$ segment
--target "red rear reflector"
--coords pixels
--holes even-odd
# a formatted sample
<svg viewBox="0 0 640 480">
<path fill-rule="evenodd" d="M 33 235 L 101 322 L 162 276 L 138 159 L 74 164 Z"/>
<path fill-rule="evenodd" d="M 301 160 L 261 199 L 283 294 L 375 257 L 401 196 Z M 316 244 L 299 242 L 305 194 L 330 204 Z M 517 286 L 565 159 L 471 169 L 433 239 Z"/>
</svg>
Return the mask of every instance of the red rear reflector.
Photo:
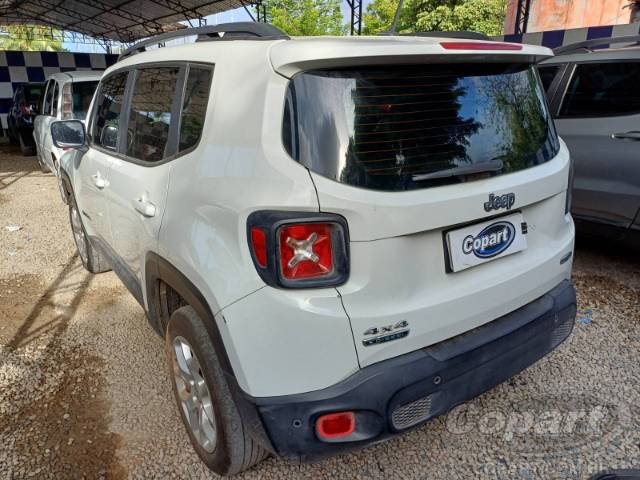
<svg viewBox="0 0 640 480">
<path fill-rule="evenodd" d="M 254 226 L 251 230 L 251 239 L 253 251 L 256 259 L 261 268 L 265 268 L 267 265 L 266 238 L 266 235 L 263 229 Z"/>
<path fill-rule="evenodd" d="M 316 431 L 319 438 L 328 440 L 352 435 L 355 431 L 356 423 L 354 412 L 340 412 L 338 413 L 333 413 L 320 416 L 316 422 Z"/>
<path fill-rule="evenodd" d="M 279 247 L 281 271 L 284 278 L 292 280 L 326 276 L 333 273 L 333 261 L 332 232 L 335 227 L 331 224 L 325 223 L 311 223 L 309 224 L 288 225 L 281 228 L 279 234 Z"/>
<path fill-rule="evenodd" d="M 480 50 L 484 51 L 489 50 L 516 51 L 519 51 L 523 49 L 523 45 L 519 44 L 496 42 L 441 42 L 440 45 L 444 48 L 450 50 Z"/>
</svg>

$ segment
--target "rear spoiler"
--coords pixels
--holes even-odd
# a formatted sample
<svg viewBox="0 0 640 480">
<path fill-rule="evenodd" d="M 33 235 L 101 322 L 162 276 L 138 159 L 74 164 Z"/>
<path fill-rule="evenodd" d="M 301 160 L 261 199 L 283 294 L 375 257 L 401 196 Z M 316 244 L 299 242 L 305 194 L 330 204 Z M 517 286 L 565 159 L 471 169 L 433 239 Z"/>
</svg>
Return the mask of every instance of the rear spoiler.
<svg viewBox="0 0 640 480">
<path fill-rule="evenodd" d="M 341 38 L 331 37 L 308 38 L 277 43 L 271 48 L 270 57 L 274 70 L 284 76 L 290 78 L 300 71 L 323 68 L 339 68 L 378 65 L 433 63 L 459 63 L 462 57 L 465 62 L 482 62 L 499 63 L 506 62 L 534 64 L 552 57 L 554 52 L 545 47 L 505 42 L 447 38 L 396 36 L 380 37 Z"/>
</svg>

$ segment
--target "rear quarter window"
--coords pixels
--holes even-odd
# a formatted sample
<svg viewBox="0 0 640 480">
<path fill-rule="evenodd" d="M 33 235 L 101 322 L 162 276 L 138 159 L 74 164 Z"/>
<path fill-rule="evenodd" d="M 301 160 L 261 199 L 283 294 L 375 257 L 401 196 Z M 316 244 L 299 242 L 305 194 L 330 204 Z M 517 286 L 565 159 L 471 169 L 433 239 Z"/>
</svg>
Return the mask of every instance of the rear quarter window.
<svg viewBox="0 0 640 480">
<path fill-rule="evenodd" d="M 195 146 L 198 142 L 201 136 L 203 128 L 209 96 L 212 79 L 213 70 L 209 68 L 190 66 L 185 88 L 181 115 L 179 141 L 179 152 L 187 150 Z"/>
</svg>

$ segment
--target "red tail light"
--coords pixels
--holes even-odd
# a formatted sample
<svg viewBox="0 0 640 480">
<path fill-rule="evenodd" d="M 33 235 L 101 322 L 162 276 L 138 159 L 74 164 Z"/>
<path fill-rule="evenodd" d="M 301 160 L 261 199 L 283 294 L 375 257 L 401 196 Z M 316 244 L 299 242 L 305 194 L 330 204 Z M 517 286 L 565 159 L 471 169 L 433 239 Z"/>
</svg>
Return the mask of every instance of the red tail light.
<svg viewBox="0 0 640 480">
<path fill-rule="evenodd" d="M 512 51 L 521 51 L 524 47 L 520 44 L 507 43 L 499 42 L 441 42 L 440 45 L 444 48 L 450 50 L 479 50 L 484 51 L 489 50 Z"/>
<path fill-rule="evenodd" d="M 72 87 L 71 83 L 67 83 L 63 86 L 62 105 L 62 112 L 61 119 L 73 119 L 73 102 L 71 89 Z"/>
<path fill-rule="evenodd" d="M 279 234 L 279 256 L 282 275 L 288 279 L 297 279 L 327 276 L 333 272 L 332 235 L 333 225 L 326 223 L 316 223 L 314 224 L 288 225 L 281 228 Z"/>
<path fill-rule="evenodd" d="M 316 422 L 316 433 L 321 440 L 333 440 L 337 438 L 346 437 L 350 436 L 355 432 L 356 424 L 355 414 L 352 412 L 341 412 L 337 413 L 333 413 L 320 416 Z"/>
<path fill-rule="evenodd" d="M 251 230 L 251 240 L 254 254 L 258 263 L 261 268 L 266 268 L 267 264 L 267 256 L 266 239 L 266 235 L 264 230 L 258 227 L 253 227 Z"/>
<path fill-rule="evenodd" d="M 268 285 L 289 288 L 310 288 L 336 286 L 346 282 L 349 272 L 348 249 L 348 234 L 346 221 L 338 215 L 319 213 L 311 214 L 297 212 L 260 211 L 250 215 L 248 221 L 248 232 L 249 244 L 255 266 L 260 276 Z"/>
</svg>

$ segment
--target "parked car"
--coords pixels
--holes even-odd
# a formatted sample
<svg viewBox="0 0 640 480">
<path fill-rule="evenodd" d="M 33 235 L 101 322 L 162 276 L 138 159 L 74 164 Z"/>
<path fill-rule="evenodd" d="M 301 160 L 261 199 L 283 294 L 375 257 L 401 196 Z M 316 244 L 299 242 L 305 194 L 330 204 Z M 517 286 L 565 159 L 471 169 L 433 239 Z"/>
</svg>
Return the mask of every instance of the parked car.
<svg viewBox="0 0 640 480">
<path fill-rule="evenodd" d="M 98 71 L 72 71 L 53 74 L 47 80 L 39 110 L 39 114 L 35 121 L 33 135 L 41 168 L 45 171 L 51 171 L 58 176 L 58 163 L 65 150 L 56 148 L 52 143 L 50 125 L 54 120 L 75 119 L 84 120 L 102 72 Z"/>
<path fill-rule="evenodd" d="M 11 142 L 20 146 L 21 153 L 26 156 L 33 154 L 34 145 L 32 135 L 34 123 L 34 119 L 38 112 L 38 106 L 43 89 L 44 83 L 28 83 L 24 84 L 20 84 L 15 88 L 12 104 L 7 117 L 8 131 L 9 138 Z"/>
<path fill-rule="evenodd" d="M 240 23 L 163 34 L 133 46 L 103 75 L 85 124 L 75 120 L 52 122 L 53 143 L 74 149 L 63 157 L 61 166 L 73 234 L 82 262 L 90 272 L 114 271 L 133 294 L 165 341 L 179 410 L 195 450 L 213 471 L 226 475 L 246 469 L 271 453 L 295 460 L 310 460 L 383 441 L 413 428 L 509 378 L 557 347 L 571 333 L 576 309 L 571 276 L 574 228 L 568 209 L 569 152 L 555 132 L 533 63 L 553 54 L 547 48 L 464 39 L 395 36 L 360 38 L 290 38 L 268 24 Z M 198 34 L 200 42 L 144 51 L 152 43 Z"/>
<path fill-rule="evenodd" d="M 637 45 L 620 48 L 598 49 L 603 44 L 640 39 L 640 37 L 616 39 L 597 39 L 563 47 L 557 51 L 557 56 L 543 62 L 539 68 L 559 134 L 567 142 L 574 164 L 574 173 L 572 212 L 577 224 L 586 233 L 603 234 L 629 238 L 633 234 L 640 234 L 640 121 L 640 49 Z"/>
</svg>

